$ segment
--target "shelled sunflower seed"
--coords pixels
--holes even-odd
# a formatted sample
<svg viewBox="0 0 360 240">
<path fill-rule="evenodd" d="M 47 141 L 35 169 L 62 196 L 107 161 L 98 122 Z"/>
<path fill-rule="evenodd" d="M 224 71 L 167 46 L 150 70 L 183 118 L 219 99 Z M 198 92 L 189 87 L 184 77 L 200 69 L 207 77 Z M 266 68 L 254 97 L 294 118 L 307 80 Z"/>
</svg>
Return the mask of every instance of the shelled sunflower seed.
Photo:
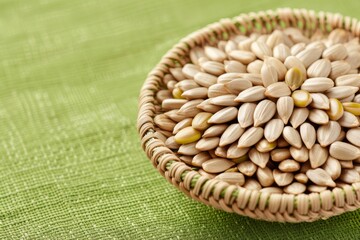
<svg viewBox="0 0 360 240">
<path fill-rule="evenodd" d="M 360 181 L 360 60 L 360 40 L 344 30 L 335 29 L 327 35 L 317 32 L 313 39 L 292 27 L 265 35 L 257 34 L 233 36 L 216 44 L 191 48 L 189 56 L 190 62 L 181 67 L 173 67 L 164 75 L 162 88 L 156 93 L 154 122 L 160 139 L 185 163 L 195 169 L 202 175 L 247 188 L 270 192 L 296 194 L 324 191 L 345 184 L 351 184 Z"/>
</svg>

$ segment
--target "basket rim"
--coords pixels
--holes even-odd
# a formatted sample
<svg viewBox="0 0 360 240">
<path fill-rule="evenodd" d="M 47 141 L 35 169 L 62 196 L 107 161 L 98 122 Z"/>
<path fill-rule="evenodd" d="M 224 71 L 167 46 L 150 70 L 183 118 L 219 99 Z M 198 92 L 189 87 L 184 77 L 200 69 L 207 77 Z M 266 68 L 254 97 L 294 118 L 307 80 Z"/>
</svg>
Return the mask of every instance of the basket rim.
<svg viewBox="0 0 360 240">
<path fill-rule="evenodd" d="M 225 211 L 269 221 L 294 222 L 313 221 L 319 219 L 323 219 L 360 208 L 360 182 L 349 184 L 319 193 L 301 194 L 267 193 L 256 190 L 251 190 L 216 179 L 212 179 L 202 176 L 180 160 L 157 136 L 153 119 L 155 115 L 155 94 L 164 75 L 169 73 L 169 68 L 174 67 L 178 64 L 184 65 L 187 61 L 186 57 L 191 49 L 197 46 L 202 46 L 206 43 L 212 44 L 236 34 L 248 34 L 253 32 L 268 33 L 276 29 L 281 29 L 289 27 L 294 27 L 311 34 L 319 29 L 323 32 L 329 32 L 337 27 L 347 30 L 356 36 L 360 36 L 360 23 L 357 19 L 345 16 L 338 13 L 318 12 L 311 10 L 301 9 L 281 8 L 276 10 L 260 11 L 256 13 L 242 14 L 233 18 L 222 19 L 190 34 L 182 39 L 169 50 L 149 74 L 140 91 L 137 125 L 143 148 L 147 155 L 151 160 L 155 168 L 170 182 L 191 198 Z"/>
</svg>

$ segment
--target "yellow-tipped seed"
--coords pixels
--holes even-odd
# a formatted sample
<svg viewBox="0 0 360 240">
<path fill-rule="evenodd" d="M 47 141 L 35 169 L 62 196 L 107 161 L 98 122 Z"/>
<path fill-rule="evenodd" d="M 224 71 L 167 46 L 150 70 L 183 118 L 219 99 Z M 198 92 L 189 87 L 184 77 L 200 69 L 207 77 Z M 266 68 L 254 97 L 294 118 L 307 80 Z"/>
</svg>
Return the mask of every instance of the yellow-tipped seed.
<svg viewBox="0 0 360 240">
<path fill-rule="evenodd" d="M 333 98 L 330 98 L 329 101 L 330 105 L 330 109 L 327 112 L 328 115 L 331 120 L 336 121 L 340 119 L 343 116 L 344 110 L 343 104 L 337 99 Z"/>
<path fill-rule="evenodd" d="M 301 86 L 304 81 L 304 78 L 302 73 L 299 68 L 295 67 L 291 67 L 287 72 L 285 76 L 285 82 L 293 92 L 294 90 L 298 89 Z"/>
<path fill-rule="evenodd" d="M 360 103 L 352 102 L 346 102 L 342 104 L 345 110 L 346 111 L 351 113 L 357 116 L 360 116 Z"/>
<path fill-rule="evenodd" d="M 269 152 L 274 149 L 276 148 L 277 144 L 277 142 L 276 141 L 272 142 L 267 141 L 266 139 L 263 139 L 261 140 L 255 145 L 256 149 L 260 152 Z"/>
<path fill-rule="evenodd" d="M 248 155 L 246 154 L 238 158 L 232 159 L 231 160 L 236 163 L 240 163 L 245 161 L 249 159 Z"/>
<path fill-rule="evenodd" d="M 297 90 L 293 92 L 291 97 L 292 97 L 294 101 L 294 105 L 298 107 L 305 107 L 309 105 L 312 101 L 312 98 L 309 92 L 304 90 Z"/>
<path fill-rule="evenodd" d="M 179 88 L 174 88 L 172 92 L 173 97 L 176 99 L 184 99 L 184 97 L 182 97 L 183 91 Z"/>
<path fill-rule="evenodd" d="M 211 117 L 213 114 L 206 112 L 201 112 L 197 114 L 192 121 L 192 126 L 194 129 L 201 130 L 201 131 L 205 130 L 212 124 L 208 123 L 208 121 Z"/>
<path fill-rule="evenodd" d="M 197 130 L 192 127 L 186 127 L 178 132 L 174 137 L 175 142 L 179 144 L 186 144 L 194 142 L 200 139 L 201 138 L 201 134 L 200 131 Z"/>
</svg>

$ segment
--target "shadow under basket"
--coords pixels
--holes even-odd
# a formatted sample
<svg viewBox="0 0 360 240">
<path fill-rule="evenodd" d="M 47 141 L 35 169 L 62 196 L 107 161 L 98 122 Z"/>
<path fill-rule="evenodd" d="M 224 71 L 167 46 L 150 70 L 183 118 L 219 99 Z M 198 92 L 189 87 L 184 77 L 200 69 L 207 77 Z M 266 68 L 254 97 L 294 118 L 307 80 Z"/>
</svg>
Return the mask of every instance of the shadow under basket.
<svg viewBox="0 0 360 240">
<path fill-rule="evenodd" d="M 153 118 L 162 112 L 161 102 L 157 99 L 157 92 L 162 89 L 166 89 L 166 76 L 171 75 L 170 68 L 181 67 L 191 62 L 190 51 L 196 47 L 202 47 L 206 45 L 214 46 L 223 40 L 227 40 L 235 36 L 248 36 L 253 33 L 270 34 L 276 29 L 282 30 L 290 27 L 299 29 L 305 36 L 310 37 L 317 33 L 321 32 L 326 34 L 337 28 L 348 30 L 354 37 L 360 36 L 360 23 L 355 19 L 335 14 L 322 12 L 316 13 L 310 10 L 285 8 L 272 11 L 272 10 L 255 13 L 243 14 L 231 19 L 224 19 L 192 33 L 184 38 L 165 54 L 153 70 L 149 73 L 140 93 L 137 126 L 141 141 L 142 147 L 153 164 L 167 180 L 191 198 L 221 210 L 268 221 L 289 222 L 308 222 L 323 219 L 349 211 L 353 211 L 360 208 L 360 182 L 338 185 L 333 188 L 318 192 L 309 192 L 298 194 L 264 192 L 254 190 L 202 175 L 194 167 L 180 160 L 177 154 L 163 143 L 168 136 L 159 130 Z"/>
</svg>

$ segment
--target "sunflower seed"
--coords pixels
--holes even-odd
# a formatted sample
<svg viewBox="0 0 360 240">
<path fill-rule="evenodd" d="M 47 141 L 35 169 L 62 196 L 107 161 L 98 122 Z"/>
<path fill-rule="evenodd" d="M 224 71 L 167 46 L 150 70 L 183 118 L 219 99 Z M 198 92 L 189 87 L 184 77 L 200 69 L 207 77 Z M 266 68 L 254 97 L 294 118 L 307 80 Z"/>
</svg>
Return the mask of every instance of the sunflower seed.
<svg viewBox="0 0 360 240">
<path fill-rule="evenodd" d="M 286 96 L 284 97 L 280 97 L 277 101 L 277 111 L 284 124 L 287 124 L 289 119 L 291 116 L 293 112 L 294 106 L 294 102 L 293 98 Z"/>
<path fill-rule="evenodd" d="M 238 79 L 242 77 L 244 75 L 241 73 L 225 73 L 221 75 L 218 78 L 217 82 L 223 84 L 227 83 L 235 79 Z"/>
<path fill-rule="evenodd" d="M 261 70 L 261 74 L 263 85 L 266 87 L 270 86 L 269 85 L 278 81 L 278 75 L 276 70 L 273 66 L 268 64 L 265 62 L 262 67 Z"/>
<path fill-rule="evenodd" d="M 339 123 L 335 121 L 330 121 L 328 124 L 320 126 L 317 131 L 317 140 L 323 148 L 324 147 L 325 147 L 336 141 L 339 136 L 341 132 L 341 127 Z"/>
<path fill-rule="evenodd" d="M 236 117 L 238 113 L 238 109 L 234 107 L 227 107 L 223 109 L 214 114 L 208 121 L 208 123 L 219 124 L 228 122 L 236 118 Z"/>
<path fill-rule="evenodd" d="M 277 143 L 275 142 L 270 142 L 265 139 L 260 140 L 255 146 L 256 148 L 259 152 L 269 152 L 274 149 L 277 145 Z"/>
<path fill-rule="evenodd" d="M 212 179 L 216 177 L 218 175 L 214 174 L 208 173 L 202 169 L 199 169 L 198 172 L 200 175 L 205 177 L 209 179 Z"/>
<path fill-rule="evenodd" d="M 340 133 L 340 134 L 336 141 L 343 141 L 344 140 L 346 136 L 346 132 L 342 130 Z"/>
<path fill-rule="evenodd" d="M 339 179 L 346 183 L 350 184 L 360 182 L 360 175 L 356 170 L 352 169 L 344 169 Z"/>
<path fill-rule="evenodd" d="M 358 127 L 359 128 L 354 128 L 347 131 L 346 136 L 347 140 L 354 145 L 358 147 L 360 147 L 360 128 Z"/>
<path fill-rule="evenodd" d="M 309 111 L 311 112 L 310 113 L 308 119 L 312 122 L 320 125 L 327 124 L 329 122 L 329 118 L 325 111 L 318 109 L 313 109 Z"/>
<path fill-rule="evenodd" d="M 213 137 L 211 138 L 203 138 L 198 141 L 195 147 L 199 150 L 202 151 L 208 151 L 214 149 L 218 146 L 220 139 L 219 137 Z"/>
<path fill-rule="evenodd" d="M 251 50 L 259 59 L 264 60 L 265 56 L 272 56 L 272 51 L 270 47 L 265 43 L 264 42 L 256 41 L 251 44 Z"/>
<path fill-rule="evenodd" d="M 353 163 L 353 161 L 351 160 L 346 161 L 342 160 L 341 162 L 340 160 L 340 164 L 343 169 L 347 168 L 348 169 L 352 169 L 354 168 Z"/>
<path fill-rule="evenodd" d="M 201 68 L 206 72 L 213 75 L 218 76 L 224 73 L 225 71 L 224 64 L 219 62 L 213 61 L 205 61 L 207 62 L 200 63 Z"/>
<path fill-rule="evenodd" d="M 321 57 L 322 51 L 321 49 L 317 48 L 307 48 L 295 55 L 303 63 L 306 68 L 310 66 L 310 65 Z"/>
<path fill-rule="evenodd" d="M 174 138 L 174 136 L 170 136 L 172 137 L 167 138 L 165 142 L 165 144 L 168 148 L 173 149 L 179 149 L 180 145 L 177 143 L 176 142 Z"/>
<path fill-rule="evenodd" d="M 207 161 L 202 164 L 202 169 L 209 173 L 218 173 L 226 171 L 226 170 L 235 165 L 235 163 L 231 161 L 227 160 L 223 158 L 215 158 Z"/>
<path fill-rule="evenodd" d="M 233 143 L 232 146 L 231 144 L 227 151 L 227 158 L 229 158 L 233 159 L 241 157 L 245 155 L 249 150 L 249 148 L 239 148 L 237 147 L 237 143 Z"/>
<path fill-rule="evenodd" d="M 300 169 L 300 165 L 297 161 L 290 159 L 285 160 L 281 161 L 278 167 L 282 172 L 294 172 L 299 170 Z"/>
<path fill-rule="evenodd" d="M 222 147 L 232 143 L 239 139 L 239 137 L 243 134 L 244 130 L 239 124 L 235 123 L 230 125 L 221 136 L 219 146 Z"/>
<path fill-rule="evenodd" d="M 227 58 L 226 54 L 222 51 L 217 48 L 208 46 L 205 46 L 204 49 L 206 56 L 210 59 L 214 61 L 222 62 L 223 61 Z"/>
<path fill-rule="evenodd" d="M 257 167 L 253 162 L 249 161 L 245 161 L 240 163 L 237 165 L 238 170 L 243 174 L 249 177 L 253 176 L 257 169 Z"/>
<path fill-rule="evenodd" d="M 258 103 L 255 109 L 254 114 L 254 126 L 257 127 L 269 121 L 274 115 L 276 111 L 276 107 L 275 103 L 269 100 L 262 100 L 262 101 Z"/>
<path fill-rule="evenodd" d="M 307 188 L 308 191 L 314 193 L 320 193 L 328 189 L 327 188 L 326 186 L 311 185 L 310 184 Z"/>
<path fill-rule="evenodd" d="M 197 154 L 200 153 L 200 150 L 196 149 L 196 147 L 195 147 L 197 143 L 198 142 L 191 142 L 193 143 L 183 144 L 179 147 L 178 152 L 179 154 L 188 155 L 192 156 Z"/>
<path fill-rule="evenodd" d="M 303 75 L 303 79 L 306 79 L 307 77 L 307 73 L 306 69 L 304 65 L 297 57 L 293 56 L 290 56 L 286 58 L 284 64 L 288 69 L 290 69 L 294 67 L 298 68 L 302 73 Z"/>
<path fill-rule="evenodd" d="M 311 64 L 307 70 L 307 74 L 309 78 L 315 78 L 322 77 L 327 78 L 329 75 L 331 71 L 331 62 L 327 59 L 320 59 Z"/>
<path fill-rule="evenodd" d="M 166 99 L 171 98 L 172 96 L 171 92 L 168 90 L 159 90 L 156 94 L 156 99 L 161 103 Z"/>
<path fill-rule="evenodd" d="M 199 72 L 201 72 L 200 68 L 197 66 L 193 64 L 189 63 L 183 66 L 182 71 L 183 75 L 188 78 L 194 78 L 194 75 Z"/>
<path fill-rule="evenodd" d="M 282 137 L 284 136 L 280 136 L 277 141 L 277 146 L 280 148 L 288 147 L 291 145 Z"/>
<path fill-rule="evenodd" d="M 291 156 L 290 152 L 288 148 L 278 148 L 271 151 L 271 157 L 272 161 L 277 162 L 278 162 L 282 161 L 291 157 Z"/>
<path fill-rule="evenodd" d="M 356 159 L 360 157 L 360 149 L 353 145 L 348 143 L 336 141 L 337 142 L 332 143 L 330 146 L 329 152 L 331 156 L 339 160 L 352 160 Z"/>
<path fill-rule="evenodd" d="M 344 110 L 353 114 L 357 116 L 360 116 L 360 103 L 352 102 L 344 102 L 343 104 Z"/>
<path fill-rule="evenodd" d="M 308 181 L 308 176 L 307 178 L 306 174 L 302 173 L 299 173 L 295 175 L 294 178 L 294 179 L 300 183 L 306 184 Z"/>
<path fill-rule="evenodd" d="M 207 73 L 199 72 L 194 75 L 194 81 L 199 85 L 208 88 L 212 85 L 216 84 L 218 78 L 213 75 Z"/>
<path fill-rule="evenodd" d="M 254 41 L 254 40 L 250 38 L 245 38 L 247 39 L 244 39 L 238 43 L 238 49 L 246 51 L 251 51 L 251 45 Z"/>
<path fill-rule="evenodd" d="M 358 74 L 347 74 L 349 75 L 345 75 L 337 77 L 335 81 L 337 87 L 338 86 L 347 86 L 360 87 L 360 75 Z"/>
<path fill-rule="evenodd" d="M 285 82 L 289 87 L 293 91 L 297 89 L 303 84 L 304 80 L 303 75 L 300 70 L 300 69 L 296 67 L 291 67 L 286 73 L 285 78 Z"/>
<path fill-rule="evenodd" d="M 224 95 L 231 93 L 226 89 L 224 84 L 215 84 L 211 86 L 208 89 L 208 97 L 211 98 Z"/>
<path fill-rule="evenodd" d="M 327 160 L 323 166 L 323 169 L 330 175 L 333 180 L 335 180 L 340 177 L 341 173 L 341 167 L 340 163 L 337 159 L 333 158 L 330 155 Z"/>
<path fill-rule="evenodd" d="M 189 101 L 183 105 L 181 107 L 178 112 L 178 114 L 182 114 L 187 117 L 195 117 L 200 111 L 197 107 L 202 101 L 203 103 L 203 99 L 195 99 L 197 100 L 193 100 Z"/>
<path fill-rule="evenodd" d="M 304 145 L 308 148 L 306 149 L 310 149 L 314 146 L 316 139 L 316 132 L 314 127 L 310 124 L 306 122 L 300 126 L 300 132 L 301 138 L 304 143 Z"/>
<path fill-rule="evenodd" d="M 225 83 L 225 88 L 230 92 L 237 95 L 242 91 L 251 87 L 252 87 L 252 83 L 248 80 L 244 79 L 235 79 L 227 83 Z"/>
<path fill-rule="evenodd" d="M 272 172 L 269 168 L 265 167 L 266 168 L 258 168 L 256 173 L 257 177 L 257 178 L 259 182 L 263 187 L 267 187 L 271 186 L 274 182 L 274 178 Z"/>
<path fill-rule="evenodd" d="M 348 102 L 352 102 L 355 96 L 355 94 L 353 94 L 345 98 L 340 99 L 340 102 L 344 103 Z"/>
<path fill-rule="evenodd" d="M 310 78 L 308 79 L 302 84 L 301 89 L 309 92 L 313 92 L 315 93 L 320 92 L 324 92 L 330 89 L 334 86 L 334 83 L 332 79 L 323 77 L 318 77 L 316 78 Z"/>
<path fill-rule="evenodd" d="M 259 127 L 252 127 L 248 129 L 242 134 L 242 135 L 239 140 L 238 145 L 239 148 L 244 148 L 249 147 L 256 144 L 263 136 L 263 128 Z"/>
<path fill-rule="evenodd" d="M 294 101 L 294 105 L 298 107 L 305 107 L 309 105 L 312 101 L 312 100 L 311 96 L 309 92 L 304 90 L 297 90 L 293 92 L 291 96 L 292 97 Z"/>
<path fill-rule="evenodd" d="M 292 55 L 296 55 L 305 49 L 306 44 L 302 42 L 298 43 L 292 46 L 290 50 L 291 54 Z"/>
<path fill-rule="evenodd" d="M 181 156 L 179 157 L 181 161 L 188 165 L 191 165 L 192 160 L 192 156 Z"/>
<path fill-rule="evenodd" d="M 329 101 L 329 105 L 330 109 L 327 112 L 328 115 L 330 119 L 335 121 L 340 119 L 343 115 L 344 111 L 343 106 L 341 102 L 335 98 L 330 98 Z"/>
<path fill-rule="evenodd" d="M 222 108 L 223 110 L 223 107 L 214 105 L 212 104 L 210 104 L 210 99 L 207 99 L 205 100 L 195 107 L 197 107 L 197 108 L 209 113 L 215 113 L 221 110 Z"/>
<path fill-rule="evenodd" d="M 342 60 L 346 58 L 347 56 L 347 51 L 343 44 L 337 44 L 333 45 L 323 51 L 322 57 L 325 58 L 329 59 L 331 61 Z"/>
<path fill-rule="evenodd" d="M 286 172 L 282 172 L 277 169 L 274 169 L 273 171 L 273 175 L 275 183 L 279 186 L 282 187 L 288 185 L 293 181 L 294 177 L 293 173 Z"/>
<path fill-rule="evenodd" d="M 343 29 L 338 28 L 331 31 L 328 37 L 332 44 L 340 43 L 344 43 L 348 41 L 349 41 L 349 32 Z"/>
<path fill-rule="evenodd" d="M 261 73 L 261 69 L 264 63 L 263 61 L 256 59 L 258 60 L 256 60 L 252 62 L 247 65 L 247 72 L 252 73 L 259 74 Z"/>
<path fill-rule="evenodd" d="M 248 80 L 255 86 L 262 86 L 263 82 L 262 84 L 261 74 L 251 73 L 242 73 L 240 77 L 243 79 Z"/>
<path fill-rule="evenodd" d="M 312 103 L 310 105 L 311 107 L 319 109 L 328 110 L 330 109 L 330 105 L 329 98 L 325 95 L 321 93 L 311 93 Z"/>
<path fill-rule="evenodd" d="M 336 184 L 332 179 L 330 175 L 324 170 L 320 168 L 315 168 L 317 169 L 311 169 L 306 172 L 307 177 L 314 183 L 317 185 L 322 186 L 336 187 Z"/>
<path fill-rule="evenodd" d="M 330 78 L 335 79 L 340 76 L 345 75 L 350 71 L 351 67 L 351 65 L 345 61 L 343 60 L 339 60 L 341 61 L 337 61 L 331 62 L 331 69 Z"/>
<path fill-rule="evenodd" d="M 291 92 L 288 86 L 288 85 L 283 82 L 277 82 L 272 84 L 267 87 L 265 92 L 265 96 L 274 98 L 278 98 L 286 96 L 288 96 L 292 93 Z"/>
<path fill-rule="evenodd" d="M 268 162 L 270 157 L 270 154 L 268 153 L 262 153 L 258 151 L 254 148 L 249 151 L 248 155 L 251 161 L 261 168 L 264 168 Z"/>
<path fill-rule="evenodd" d="M 235 184 L 241 186 L 245 183 L 245 179 L 243 174 L 238 172 L 224 172 L 226 173 L 222 173 L 216 176 L 215 179 L 221 180 L 226 182 L 230 184 Z"/>
<path fill-rule="evenodd" d="M 298 162 L 302 162 L 300 163 L 306 162 L 309 158 L 309 152 L 307 148 L 303 146 L 303 147 L 300 148 L 290 147 L 290 153 L 293 159 L 297 161 Z"/>
<path fill-rule="evenodd" d="M 214 97 L 215 98 L 210 98 L 210 104 L 216 105 L 219 106 L 236 106 L 240 103 L 234 102 L 234 100 L 236 97 L 236 95 L 228 94 L 229 95 L 225 95 Z"/>
<path fill-rule="evenodd" d="M 250 190 L 255 190 L 259 191 L 263 188 L 262 187 L 259 182 L 255 180 L 250 178 L 249 180 L 248 178 L 243 186 L 245 189 Z"/>
<path fill-rule="evenodd" d="M 169 70 L 172 76 L 178 81 L 180 81 L 186 78 L 182 72 L 182 68 L 170 68 Z"/>
<path fill-rule="evenodd" d="M 289 126 L 285 126 L 283 130 L 283 136 L 286 141 L 291 145 L 295 147 L 300 148 L 302 145 L 302 143 L 299 132 L 295 129 L 294 128 Z"/>
<path fill-rule="evenodd" d="M 176 124 L 170 119 L 165 115 L 164 114 L 160 114 L 160 115 L 155 116 L 154 121 L 156 125 L 162 129 L 167 131 L 171 131 L 172 132 Z"/>
<path fill-rule="evenodd" d="M 214 137 L 219 136 L 225 131 L 228 126 L 227 124 L 218 124 L 220 125 L 215 125 L 210 127 L 204 132 L 203 137 L 207 138 L 210 137 Z"/>
<path fill-rule="evenodd" d="M 265 57 L 264 63 L 274 67 L 277 73 L 278 79 L 281 80 L 281 81 L 285 79 L 285 77 L 287 70 L 286 66 L 278 59 L 274 57 Z"/>
<path fill-rule="evenodd" d="M 351 67 L 352 69 L 356 69 L 360 67 L 360 53 L 358 52 L 348 52 L 348 56 L 345 60 Z"/>
<path fill-rule="evenodd" d="M 201 152 L 197 154 L 192 158 L 191 165 L 192 165 L 196 167 L 201 167 L 203 163 L 211 158 L 211 156 L 206 152 Z"/>
<path fill-rule="evenodd" d="M 348 86 L 335 86 L 337 87 L 330 88 L 330 89 L 326 91 L 326 95 L 330 98 L 335 98 L 340 99 L 345 98 L 351 95 L 356 93 L 359 89 L 358 87 Z"/>
<path fill-rule="evenodd" d="M 318 144 L 316 144 L 310 149 L 309 154 L 309 158 L 311 166 L 311 168 L 317 168 L 323 165 L 327 159 L 329 154 L 327 148 L 322 147 Z"/>
<path fill-rule="evenodd" d="M 234 50 L 230 52 L 229 55 L 231 58 L 236 60 L 246 65 L 254 61 L 256 58 L 255 54 L 253 52 L 241 50 Z"/>
<path fill-rule="evenodd" d="M 291 125 L 296 129 L 299 126 L 305 122 L 309 115 L 309 110 L 306 108 L 295 108 L 291 116 L 290 121 Z"/>
<path fill-rule="evenodd" d="M 204 87 L 200 87 L 196 88 L 190 89 L 182 93 L 182 98 L 185 98 L 189 100 L 198 99 L 202 99 L 207 97 L 207 93 L 208 89 Z"/>
<path fill-rule="evenodd" d="M 234 72 L 237 73 L 245 73 L 246 71 L 246 66 L 239 62 L 234 60 L 229 60 L 231 61 L 224 61 L 225 72 L 226 71 L 228 73 Z"/>
<path fill-rule="evenodd" d="M 165 99 L 162 103 L 162 108 L 165 110 L 178 109 L 184 105 L 184 104 L 188 102 L 188 100 L 184 99 Z"/>
<path fill-rule="evenodd" d="M 278 30 L 274 30 L 269 36 L 266 41 L 266 44 L 272 49 L 279 44 L 283 44 L 284 42 L 284 33 L 282 31 Z"/>
<path fill-rule="evenodd" d="M 217 147 L 215 150 L 215 155 L 222 158 L 226 158 L 227 156 L 227 147 Z M 235 160 L 234 162 L 236 162 Z"/>
<path fill-rule="evenodd" d="M 264 94 L 266 89 L 262 86 L 253 86 L 255 87 L 251 87 L 241 92 L 235 100 L 237 102 L 254 102 L 259 101 L 265 98 L 265 96 Z"/>
<path fill-rule="evenodd" d="M 303 184 L 298 182 L 295 182 L 287 186 L 283 189 L 285 193 L 292 194 L 293 194 L 297 195 L 302 193 L 305 192 L 306 189 L 306 185 Z"/>
<path fill-rule="evenodd" d="M 272 142 L 276 141 L 281 135 L 284 127 L 284 123 L 279 119 L 271 119 L 266 125 L 264 129 L 264 137 L 268 140 L 266 141 Z"/>
<path fill-rule="evenodd" d="M 273 50 L 273 56 L 283 62 L 284 62 L 287 57 L 290 56 L 290 48 L 284 44 L 282 43 L 277 45 L 276 45 Z"/>
<path fill-rule="evenodd" d="M 186 127 L 178 132 L 175 136 L 174 138 L 177 144 L 186 144 L 194 142 L 200 139 L 201 137 L 201 133 L 197 130 L 192 127 Z"/>
<path fill-rule="evenodd" d="M 353 114 L 349 112 L 345 111 L 344 112 L 342 116 L 338 121 L 339 124 L 343 127 L 349 128 L 358 127 L 360 126 L 359 119 Z"/>
</svg>

